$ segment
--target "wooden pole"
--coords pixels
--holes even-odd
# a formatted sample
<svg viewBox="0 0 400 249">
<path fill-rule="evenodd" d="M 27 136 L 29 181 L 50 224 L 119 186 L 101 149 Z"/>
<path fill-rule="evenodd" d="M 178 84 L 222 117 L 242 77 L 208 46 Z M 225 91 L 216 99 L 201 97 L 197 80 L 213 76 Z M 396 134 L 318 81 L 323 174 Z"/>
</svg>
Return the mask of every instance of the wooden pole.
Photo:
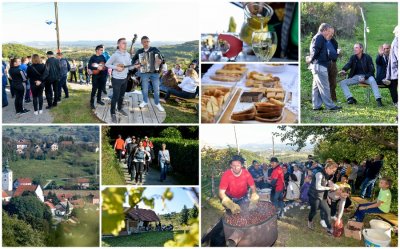
<svg viewBox="0 0 400 249">
<path fill-rule="evenodd" d="M 56 27 L 57 43 L 57 53 L 62 51 L 60 49 L 60 45 L 59 28 L 58 11 L 58 3 L 56 2 L 54 2 L 55 12 Z"/>
<path fill-rule="evenodd" d="M 236 130 L 236 126 L 234 126 L 234 132 L 235 138 L 237 149 L 237 153 L 240 154 L 240 150 L 237 138 Z"/>
<path fill-rule="evenodd" d="M 364 27 L 363 31 L 364 39 L 364 53 L 367 53 L 367 25 L 366 21 L 362 7 L 359 7 L 361 12 L 361 14 L 363 21 Z"/>
<path fill-rule="evenodd" d="M 275 152 L 274 141 L 274 137 L 272 134 L 272 156 L 274 157 L 275 156 Z"/>
</svg>

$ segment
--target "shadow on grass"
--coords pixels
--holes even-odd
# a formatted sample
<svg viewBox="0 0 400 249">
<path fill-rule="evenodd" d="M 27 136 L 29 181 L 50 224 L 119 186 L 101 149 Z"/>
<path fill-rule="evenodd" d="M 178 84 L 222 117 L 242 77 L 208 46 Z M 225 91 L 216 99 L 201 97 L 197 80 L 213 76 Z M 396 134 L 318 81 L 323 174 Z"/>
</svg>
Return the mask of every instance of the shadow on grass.
<svg viewBox="0 0 400 249">
<path fill-rule="evenodd" d="M 184 233 L 183 229 L 176 231 L 165 231 L 159 232 L 153 231 L 149 232 L 145 232 L 138 234 L 128 235 L 124 236 L 112 237 L 102 238 L 102 247 L 163 247 L 165 242 L 169 241 L 174 239 L 174 235 L 177 234 Z"/>
</svg>

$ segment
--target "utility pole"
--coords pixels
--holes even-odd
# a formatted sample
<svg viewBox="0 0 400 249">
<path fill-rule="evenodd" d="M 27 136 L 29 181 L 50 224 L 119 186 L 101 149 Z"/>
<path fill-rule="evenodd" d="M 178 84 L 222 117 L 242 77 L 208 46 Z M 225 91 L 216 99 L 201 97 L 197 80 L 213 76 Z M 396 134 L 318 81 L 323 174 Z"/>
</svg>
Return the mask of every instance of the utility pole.
<svg viewBox="0 0 400 249">
<path fill-rule="evenodd" d="M 237 149 L 237 153 L 240 154 L 240 150 L 237 138 L 236 130 L 236 126 L 234 126 L 234 130 L 235 138 Z"/>
<path fill-rule="evenodd" d="M 272 156 L 274 157 L 275 156 L 275 152 L 274 141 L 274 137 L 272 134 Z"/>
<path fill-rule="evenodd" d="M 56 27 L 57 43 L 57 53 L 62 51 L 60 49 L 60 45 L 59 28 L 58 11 L 58 3 L 56 2 L 54 2 L 55 12 Z"/>
</svg>

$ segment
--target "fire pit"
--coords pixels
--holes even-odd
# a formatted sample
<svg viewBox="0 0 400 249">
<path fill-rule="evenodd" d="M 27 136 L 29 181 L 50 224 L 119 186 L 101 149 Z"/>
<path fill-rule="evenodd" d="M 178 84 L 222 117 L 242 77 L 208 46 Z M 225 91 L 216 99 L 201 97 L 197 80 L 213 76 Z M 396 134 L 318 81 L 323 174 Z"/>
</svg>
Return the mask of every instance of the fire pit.
<svg viewBox="0 0 400 249">
<path fill-rule="evenodd" d="M 272 203 L 263 201 L 257 203 L 257 208 L 253 210 L 248 210 L 248 203 L 241 205 L 241 214 L 226 214 L 223 220 L 223 224 L 226 243 L 227 246 L 251 246 L 255 247 L 268 246 L 272 246 L 276 240 L 278 235 L 277 224 L 277 217 L 275 208 Z"/>
</svg>

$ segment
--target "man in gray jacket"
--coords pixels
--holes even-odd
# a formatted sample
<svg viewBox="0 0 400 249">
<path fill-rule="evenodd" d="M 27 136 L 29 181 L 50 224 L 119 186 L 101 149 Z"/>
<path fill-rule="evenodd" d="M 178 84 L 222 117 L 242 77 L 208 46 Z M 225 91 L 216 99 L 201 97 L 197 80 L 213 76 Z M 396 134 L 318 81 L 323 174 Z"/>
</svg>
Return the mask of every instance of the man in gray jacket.
<svg viewBox="0 0 400 249">
<path fill-rule="evenodd" d="M 118 45 L 116 52 L 114 53 L 106 63 L 106 67 L 113 69 L 111 83 L 112 81 L 113 94 L 111 104 L 111 117 L 113 123 L 117 123 L 116 112 L 116 106 L 118 102 L 118 112 L 122 115 L 127 117 L 128 115 L 123 109 L 123 102 L 124 96 L 127 86 L 127 75 L 129 70 L 134 68 L 131 65 L 131 59 L 130 55 L 126 50 L 127 43 L 125 38 L 120 38 L 117 43 Z"/>
</svg>

